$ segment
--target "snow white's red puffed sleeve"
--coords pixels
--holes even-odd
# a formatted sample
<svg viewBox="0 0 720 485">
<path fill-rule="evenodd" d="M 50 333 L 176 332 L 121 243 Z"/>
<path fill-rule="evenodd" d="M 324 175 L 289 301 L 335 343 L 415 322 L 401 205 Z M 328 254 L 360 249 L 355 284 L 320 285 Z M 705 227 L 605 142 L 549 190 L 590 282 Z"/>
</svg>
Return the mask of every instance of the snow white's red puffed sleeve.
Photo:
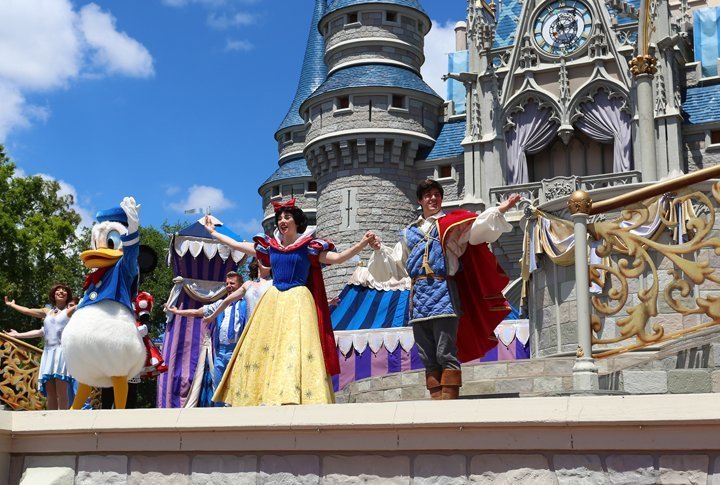
<svg viewBox="0 0 720 485">
<path fill-rule="evenodd" d="M 255 249 L 257 258 L 264 266 L 268 267 L 270 266 L 269 247 L 270 243 L 269 238 L 265 233 L 259 233 L 253 237 L 253 241 L 255 244 Z"/>
<path fill-rule="evenodd" d="M 308 246 L 308 253 L 313 264 L 319 265 L 319 255 L 323 252 L 331 251 L 335 251 L 335 245 L 331 241 L 324 239 L 319 238 L 311 240 Z"/>
</svg>

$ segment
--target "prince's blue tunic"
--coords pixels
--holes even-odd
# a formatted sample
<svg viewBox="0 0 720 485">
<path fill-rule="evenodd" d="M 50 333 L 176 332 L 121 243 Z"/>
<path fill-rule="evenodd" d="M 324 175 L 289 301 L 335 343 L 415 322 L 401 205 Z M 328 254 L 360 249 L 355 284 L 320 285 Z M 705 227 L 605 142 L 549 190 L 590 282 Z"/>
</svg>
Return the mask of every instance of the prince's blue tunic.
<svg viewBox="0 0 720 485">
<path fill-rule="evenodd" d="M 439 233 L 436 221 L 426 235 L 416 223 L 408 227 L 402 232 L 409 253 L 407 261 L 407 271 L 412 281 L 412 293 L 410 323 L 445 317 L 454 317 L 458 315 L 452 296 L 445 257 L 439 238 Z M 434 273 L 428 275 L 423 265 L 424 258 L 426 251 L 428 264 Z"/>
</svg>

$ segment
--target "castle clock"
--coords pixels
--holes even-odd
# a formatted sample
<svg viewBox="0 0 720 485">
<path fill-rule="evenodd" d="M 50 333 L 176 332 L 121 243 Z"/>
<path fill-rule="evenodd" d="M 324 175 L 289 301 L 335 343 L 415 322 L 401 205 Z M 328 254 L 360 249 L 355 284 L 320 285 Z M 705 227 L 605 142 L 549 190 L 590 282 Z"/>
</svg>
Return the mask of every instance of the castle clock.
<svg viewBox="0 0 720 485">
<path fill-rule="evenodd" d="M 579 1 L 573 0 L 555 0 L 541 7 L 534 20 L 533 38 L 538 48 L 543 52 L 552 56 L 569 55 L 580 49 L 588 42 L 592 29 L 592 15 L 587 5 Z"/>
</svg>

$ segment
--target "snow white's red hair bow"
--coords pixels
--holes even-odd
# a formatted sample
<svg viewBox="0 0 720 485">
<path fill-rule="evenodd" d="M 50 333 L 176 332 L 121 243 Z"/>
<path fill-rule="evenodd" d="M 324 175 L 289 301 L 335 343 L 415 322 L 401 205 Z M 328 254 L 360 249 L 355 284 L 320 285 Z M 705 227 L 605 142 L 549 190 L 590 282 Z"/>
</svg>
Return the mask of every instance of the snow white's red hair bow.
<svg viewBox="0 0 720 485">
<path fill-rule="evenodd" d="M 272 201 L 273 208 L 275 213 L 279 212 L 283 210 L 287 209 L 291 210 L 296 208 L 295 204 L 296 200 L 297 199 L 293 198 L 284 203 L 280 202 Z"/>
</svg>

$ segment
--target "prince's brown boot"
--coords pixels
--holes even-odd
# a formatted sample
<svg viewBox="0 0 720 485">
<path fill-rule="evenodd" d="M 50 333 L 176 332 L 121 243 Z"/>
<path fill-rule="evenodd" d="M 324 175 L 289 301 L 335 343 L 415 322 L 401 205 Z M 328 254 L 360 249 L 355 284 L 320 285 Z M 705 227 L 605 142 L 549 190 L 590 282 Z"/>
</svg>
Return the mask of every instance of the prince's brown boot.
<svg viewBox="0 0 720 485">
<path fill-rule="evenodd" d="M 461 370 L 446 368 L 442 370 L 441 380 L 442 390 L 442 400 L 451 400 L 459 398 L 459 390 L 462 385 Z"/>
<path fill-rule="evenodd" d="M 426 385 L 429 392 L 432 400 L 441 400 L 442 398 L 441 371 L 430 371 L 426 373 Z"/>
</svg>

